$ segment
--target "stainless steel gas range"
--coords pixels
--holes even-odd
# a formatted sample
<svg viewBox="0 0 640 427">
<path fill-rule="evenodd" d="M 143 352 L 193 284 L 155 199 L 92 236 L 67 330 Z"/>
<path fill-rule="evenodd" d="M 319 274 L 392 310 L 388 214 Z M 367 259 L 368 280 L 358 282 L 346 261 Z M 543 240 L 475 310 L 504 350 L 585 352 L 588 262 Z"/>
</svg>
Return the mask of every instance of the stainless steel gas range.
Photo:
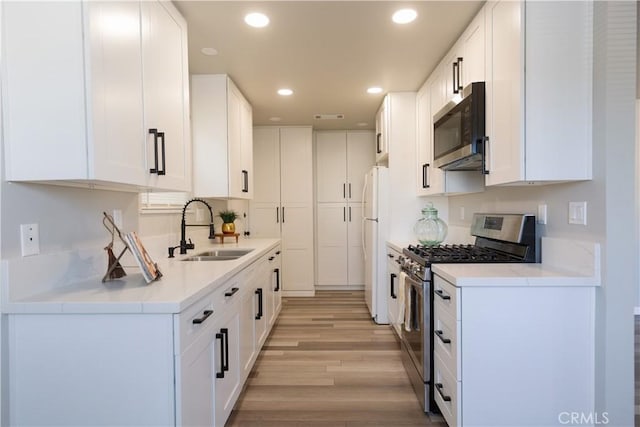
<svg viewBox="0 0 640 427">
<path fill-rule="evenodd" d="M 444 245 L 428 247 L 411 245 L 403 250 L 403 255 L 399 260 L 402 272 L 406 274 L 404 289 L 405 316 L 401 329 L 401 335 L 403 362 L 406 370 L 425 412 L 436 412 L 437 408 L 434 400 L 433 367 L 433 340 L 441 337 L 434 333 L 432 277 L 431 263 L 491 263 L 536 262 L 539 258 L 536 252 L 535 216 L 531 215 L 511 214 L 474 214 L 470 235 L 477 237 L 473 245 Z"/>
</svg>

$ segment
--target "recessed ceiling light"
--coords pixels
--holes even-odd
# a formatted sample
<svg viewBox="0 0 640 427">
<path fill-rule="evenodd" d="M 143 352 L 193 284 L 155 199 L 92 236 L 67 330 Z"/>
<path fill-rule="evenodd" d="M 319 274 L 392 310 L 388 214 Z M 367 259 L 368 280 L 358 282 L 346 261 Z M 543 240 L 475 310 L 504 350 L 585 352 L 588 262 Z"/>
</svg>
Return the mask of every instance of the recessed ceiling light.
<svg viewBox="0 0 640 427">
<path fill-rule="evenodd" d="M 416 19 L 417 15 L 416 11 L 412 9 L 402 9 L 395 12 L 392 17 L 393 22 L 400 24 L 406 24 L 411 22 Z"/>
<path fill-rule="evenodd" d="M 270 117 L 269 120 L 273 122 L 278 122 L 282 120 L 280 117 Z"/>
<path fill-rule="evenodd" d="M 208 56 L 214 56 L 218 54 L 218 51 L 214 48 L 208 47 L 206 47 L 201 49 L 201 53 Z"/>
<path fill-rule="evenodd" d="M 366 122 L 359 122 L 358 121 L 357 126 L 364 127 L 368 126 L 368 123 Z"/>
<path fill-rule="evenodd" d="M 371 87 L 367 89 L 367 93 L 372 94 L 378 94 L 383 92 L 381 91 L 383 91 L 381 87 Z"/>
<path fill-rule="evenodd" d="M 268 25 L 270 21 L 268 17 L 264 14 L 260 13 L 251 13 L 246 15 L 244 19 L 247 24 L 251 26 L 256 28 L 260 28 L 264 27 Z"/>
<path fill-rule="evenodd" d="M 293 94 L 293 91 L 290 89 L 286 88 L 282 88 L 277 91 L 278 94 L 282 96 L 289 96 Z"/>
</svg>

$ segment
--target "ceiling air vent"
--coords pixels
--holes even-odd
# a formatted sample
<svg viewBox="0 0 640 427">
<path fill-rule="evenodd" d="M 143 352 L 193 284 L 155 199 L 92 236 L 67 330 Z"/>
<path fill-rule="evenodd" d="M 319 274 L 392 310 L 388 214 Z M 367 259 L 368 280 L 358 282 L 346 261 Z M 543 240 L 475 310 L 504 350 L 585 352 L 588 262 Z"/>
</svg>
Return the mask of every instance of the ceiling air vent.
<svg viewBox="0 0 640 427">
<path fill-rule="evenodd" d="M 344 119 L 344 114 L 315 114 L 313 119 L 320 120 L 339 120 Z"/>
</svg>

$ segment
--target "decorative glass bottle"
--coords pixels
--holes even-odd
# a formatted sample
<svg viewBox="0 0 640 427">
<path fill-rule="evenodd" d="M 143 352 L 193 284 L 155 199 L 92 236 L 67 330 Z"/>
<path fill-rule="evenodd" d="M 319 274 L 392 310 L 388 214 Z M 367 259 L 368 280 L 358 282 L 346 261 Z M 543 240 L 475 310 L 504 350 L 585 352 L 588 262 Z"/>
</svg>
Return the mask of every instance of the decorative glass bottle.
<svg viewBox="0 0 640 427">
<path fill-rule="evenodd" d="M 446 223 L 438 217 L 438 211 L 434 208 L 432 203 L 430 201 L 426 207 L 422 209 L 422 217 L 416 223 L 413 229 L 417 239 L 421 244 L 428 246 L 435 246 L 441 243 L 446 237 L 448 230 Z"/>
</svg>

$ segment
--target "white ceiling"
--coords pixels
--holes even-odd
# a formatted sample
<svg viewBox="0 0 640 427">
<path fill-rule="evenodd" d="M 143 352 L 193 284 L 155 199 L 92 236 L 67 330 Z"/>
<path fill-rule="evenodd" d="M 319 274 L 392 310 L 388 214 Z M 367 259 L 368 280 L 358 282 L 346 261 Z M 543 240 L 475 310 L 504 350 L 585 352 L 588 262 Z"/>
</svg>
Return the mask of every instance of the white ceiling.
<svg viewBox="0 0 640 427">
<path fill-rule="evenodd" d="M 173 1 L 188 22 L 190 74 L 227 73 L 253 106 L 253 119 L 255 125 L 313 125 L 315 129 L 371 129 L 375 127 L 374 117 L 385 92 L 416 91 L 480 8 L 483 1 L 181 1 Z M 393 23 L 390 18 L 394 10 L 412 6 L 418 13 L 418 18 L 412 23 L 402 26 Z M 259 29 L 249 27 L 243 22 L 244 15 L 255 10 L 267 14 L 271 21 L 269 26 Z M 314 120 L 314 114 L 344 114 L 344 120 Z M 276 90 L 283 87 L 293 88 L 294 94 L 289 97 L 278 96 Z M 369 86 L 382 86 L 384 94 L 370 95 L 365 91 Z M 205 47 L 215 48 L 219 53 L 215 56 L 204 56 L 200 50 Z M 270 121 L 271 117 L 281 117 L 281 122 Z M 369 125 L 358 126 L 363 122 Z"/>
</svg>

